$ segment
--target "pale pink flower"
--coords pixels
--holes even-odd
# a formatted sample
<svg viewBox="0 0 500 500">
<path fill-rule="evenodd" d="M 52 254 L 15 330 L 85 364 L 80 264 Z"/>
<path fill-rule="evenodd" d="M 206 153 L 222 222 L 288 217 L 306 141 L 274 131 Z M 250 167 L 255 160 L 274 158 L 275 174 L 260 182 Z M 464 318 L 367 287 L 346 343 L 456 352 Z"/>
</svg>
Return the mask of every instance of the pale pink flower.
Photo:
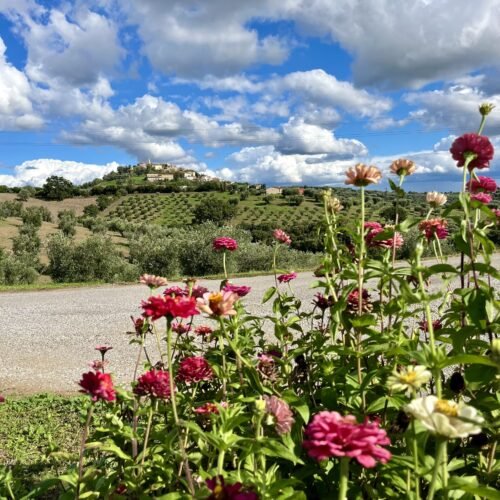
<svg viewBox="0 0 500 500">
<path fill-rule="evenodd" d="M 381 171 L 377 167 L 373 166 L 369 166 L 359 163 L 354 166 L 355 167 L 350 167 L 346 172 L 347 179 L 345 180 L 345 184 L 360 187 L 366 186 L 370 184 L 374 184 L 379 182 L 382 176 Z"/>
<path fill-rule="evenodd" d="M 274 423 L 277 434 L 281 434 L 289 433 L 295 421 L 293 414 L 288 404 L 283 400 L 273 395 L 271 396 L 264 396 L 263 398 L 266 404 L 265 410 L 269 417 L 271 417 L 269 423 Z"/>
<path fill-rule="evenodd" d="M 414 173 L 416 169 L 414 162 L 410 160 L 406 159 L 399 159 L 394 161 L 393 161 L 390 167 L 390 171 L 395 174 L 399 176 L 404 175 L 410 175 Z"/>
<path fill-rule="evenodd" d="M 234 308 L 234 304 L 239 300 L 239 296 L 236 293 L 228 291 L 220 291 L 222 292 L 209 293 L 205 293 L 203 298 L 197 298 L 197 306 L 199 310 L 211 316 L 219 316 L 236 315 L 237 311 Z"/>
<path fill-rule="evenodd" d="M 154 275 L 148 274 L 144 274 L 140 277 L 139 282 L 146 285 L 151 289 L 157 288 L 160 287 L 165 286 L 168 284 L 168 280 L 166 278 Z"/>
<path fill-rule="evenodd" d="M 291 243 L 291 239 L 289 235 L 281 229 L 275 229 L 273 232 L 273 236 L 275 240 L 286 245 L 290 245 Z"/>
</svg>

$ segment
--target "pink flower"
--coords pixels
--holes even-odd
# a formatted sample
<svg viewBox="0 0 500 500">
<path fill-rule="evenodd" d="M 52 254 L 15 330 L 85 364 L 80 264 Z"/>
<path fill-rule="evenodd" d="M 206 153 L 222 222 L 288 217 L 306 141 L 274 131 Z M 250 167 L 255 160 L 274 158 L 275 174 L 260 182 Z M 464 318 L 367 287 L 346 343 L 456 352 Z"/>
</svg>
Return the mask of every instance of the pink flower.
<svg viewBox="0 0 500 500">
<path fill-rule="evenodd" d="M 290 237 L 287 233 L 280 229 L 275 229 L 273 232 L 273 236 L 277 241 L 286 245 L 290 245 L 292 241 Z"/>
<path fill-rule="evenodd" d="M 148 396 L 152 398 L 163 399 L 168 399 L 171 397 L 171 393 L 169 373 L 163 370 L 157 370 L 153 369 L 146 372 L 140 376 L 133 390 L 134 393 L 140 396 Z"/>
<path fill-rule="evenodd" d="M 489 193 L 495 193 L 497 189 L 497 185 L 495 180 L 491 178 L 483 176 L 478 176 L 478 179 L 471 178 L 467 186 L 468 190 L 472 193 L 484 192 Z"/>
<path fill-rule="evenodd" d="M 315 294 L 313 301 L 314 305 L 320 309 L 320 310 L 324 311 L 333 305 L 333 297 L 330 296 L 328 297 L 323 294 L 319 292 Z"/>
<path fill-rule="evenodd" d="M 79 392 L 85 393 L 90 395 L 93 402 L 94 401 L 103 400 L 111 402 L 116 399 L 116 395 L 110 374 L 99 372 L 91 371 L 83 374 L 79 384 L 83 388 Z"/>
<path fill-rule="evenodd" d="M 433 330 L 436 331 L 442 329 L 442 324 L 441 320 L 437 319 L 432 321 Z M 425 332 L 428 332 L 428 324 L 427 320 L 423 320 L 419 322 L 418 323 L 418 324 L 421 330 Z"/>
<path fill-rule="evenodd" d="M 448 236 L 447 223 L 446 219 L 436 218 L 421 221 L 418 226 L 419 230 L 424 233 L 425 237 L 429 242 L 435 234 L 438 239 L 444 239 Z"/>
<path fill-rule="evenodd" d="M 195 297 L 196 298 L 201 298 L 204 294 L 208 292 L 208 288 L 201 286 L 197 285 L 199 286 L 194 286 L 191 291 L 191 296 Z"/>
<path fill-rule="evenodd" d="M 358 312 L 359 308 L 359 290 L 357 288 L 350 292 L 347 298 L 347 307 L 348 311 L 352 312 Z M 362 312 L 371 312 L 373 306 L 370 301 L 370 294 L 366 289 L 362 289 L 362 295 L 361 304 Z"/>
<path fill-rule="evenodd" d="M 189 332 L 191 328 L 190 325 L 184 323 L 176 322 L 172 324 L 172 329 L 175 333 L 180 334 L 185 334 Z"/>
<path fill-rule="evenodd" d="M 356 418 L 351 415 L 343 417 L 338 413 L 333 411 L 322 411 L 314 416 L 313 420 L 306 428 L 303 446 L 307 449 L 309 456 L 318 460 L 323 460 L 332 457 L 348 457 L 355 458 L 363 467 L 370 468 L 374 467 L 378 461 L 386 463 L 391 459 L 391 453 L 381 446 L 391 445 L 385 430 L 381 429 L 378 423 L 366 420 L 362 424 L 357 423 Z"/>
<path fill-rule="evenodd" d="M 493 214 L 496 216 L 497 222 L 497 223 L 500 222 L 500 209 L 492 209 Z"/>
<path fill-rule="evenodd" d="M 135 319 L 132 315 L 131 318 L 134 328 L 136 334 L 138 335 L 142 335 L 145 323 L 145 319 L 141 317 Z"/>
<path fill-rule="evenodd" d="M 297 277 L 297 273 L 293 272 L 292 272 L 288 274 L 283 274 L 278 276 L 277 279 L 280 283 L 288 283 Z"/>
<path fill-rule="evenodd" d="M 475 168 L 481 169 L 490 167 L 488 166 L 493 157 L 494 149 L 488 137 L 482 136 L 475 133 L 467 133 L 455 139 L 450 149 L 453 159 L 457 161 L 457 166 L 460 167 L 464 166 L 466 159 L 467 153 L 477 155 L 469 164 L 467 169 L 471 170 Z"/>
<path fill-rule="evenodd" d="M 206 500 L 259 500 L 259 496 L 255 492 L 246 491 L 241 483 L 238 482 L 233 484 L 225 484 L 224 478 L 220 475 L 208 480 L 207 478 L 206 483 L 207 487 L 213 492 Z"/>
<path fill-rule="evenodd" d="M 104 371 L 106 367 L 109 363 L 107 360 L 95 360 L 88 364 L 94 371 Z"/>
<path fill-rule="evenodd" d="M 470 200 L 474 200 L 486 205 L 492 201 L 492 195 L 489 194 L 485 192 L 479 192 L 477 193 L 471 194 L 470 198 L 472 199 Z"/>
<path fill-rule="evenodd" d="M 376 222 L 366 222 L 364 226 L 368 231 L 365 236 L 365 239 L 367 246 L 375 248 L 386 248 L 386 249 L 395 247 L 400 249 L 404 242 L 402 235 L 400 233 L 392 231 L 394 237 L 385 239 L 378 239 L 376 238 L 379 234 L 388 229 L 394 229 L 393 226 L 387 226 L 383 227 L 380 223 Z"/>
<path fill-rule="evenodd" d="M 223 286 L 223 291 L 228 292 L 233 292 L 237 294 L 240 298 L 246 296 L 251 291 L 251 287 L 242 285 L 240 286 L 229 283 L 226 283 L 224 287 Z"/>
<path fill-rule="evenodd" d="M 155 296 L 149 297 L 146 301 L 142 301 L 141 306 L 143 309 L 143 315 L 146 317 L 150 317 L 154 321 L 162 317 L 177 318 L 187 318 L 200 313 L 196 308 L 196 301 L 193 297 L 175 296 L 168 295 L 166 296 Z"/>
<path fill-rule="evenodd" d="M 177 375 L 178 380 L 188 383 L 194 383 L 202 381 L 207 381 L 212 379 L 214 375 L 213 371 L 207 360 L 203 357 L 199 356 L 194 356 L 183 359 L 180 364 Z"/>
<path fill-rule="evenodd" d="M 264 396 L 263 398 L 266 404 L 266 413 L 271 416 L 275 426 L 276 432 L 279 434 L 285 434 L 290 432 L 295 420 L 292 412 L 288 404 L 284 401 L 273 395 L 274 396 Z"/>
<path fill-rule="evenodd" d="M 1 393 L 0 396 L 0 404 L 5 403 L 6 400 L 5 395 L 4 397 Z"/>
<path fill-rule="evenodd" d="M 195 332 L 196 334 L 201 336 L 210 335 L 213 333 L 213 329 L 207 326 L 202 325 L 197 327 L 196 326 Z"/>
<path fill-rule="evenodd" d="M 109 350 L 113 349 L 113 347 L 108 345 L 97 345 L 94 350 L 98 350 L 101 354 L 104 358 L 104 356 Z"/>
<path fill-rule="evenodd" d="M 228 406 L 227 402 L 222 402 L 218 404 L 210 402 L 207 402 L 207 403 L 201 406 L 194 409 L 193 411 L 198 414 L 200 415 L 217 414 L 219 413 L 219 406 L 223 408 L 227 408 Z"/>
<path fill-rule="evenodd" d="M 235 251 L 238 247 L 237 241 L 233 239 L 228 237 L 218 237 L 213 240 L 213 246 L 214 250 L 222 250 Z"/>
<path fill-rule="evenodd" d="M 176 285 L 167 288 L 163 291 L 163 295 L 166 296 L 170 296 L 174 297 L 181 296 L 188 296 L 188 291 Z"/>
<path fill-rule="evenodd" d="M 238 314 L 234 307 L 235 302 L 239 300 L 239 297 L 236 293 L 228 291 L 221 291 L 223 292 L 209 293 L 204 294 L 203 298 L 197 299 L 197 305 L 200 310 L 211 316 L 220 316 L 234 315 Z"/>
<path fill-rule="evenodd" d="M 160 287 L 165 286 L 169 283 L 168 282 L 166 278 L 154 275 L 146 274 L 144 274 L 140 277 L 139 282 L 146 285 L 151 289 L 157 288 Z"/>
</svg>

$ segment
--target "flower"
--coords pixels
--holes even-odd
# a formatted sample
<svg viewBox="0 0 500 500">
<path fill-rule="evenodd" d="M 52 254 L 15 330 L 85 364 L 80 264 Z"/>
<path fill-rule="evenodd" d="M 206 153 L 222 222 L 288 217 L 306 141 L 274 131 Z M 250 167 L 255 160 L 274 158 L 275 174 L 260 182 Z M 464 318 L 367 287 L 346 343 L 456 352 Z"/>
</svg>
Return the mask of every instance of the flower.
<svg viewBox="0 0 500 500">
<path fill-rule="evenodd" d="M 109 363 L 107 360 L 101 360 L 95 360 L 89 363 L 89 366 L 95 371 L 104 371 L 106 367 Z"/>
<path fill-rule="evenodd" d="M 439 218 L 430 219 L 424 220 L 419 223 L 418 228 L 421 232 L 423 232 L 428 242 L 435 236 L 439 239 L 444 239 L 448 236 L 447 223 L 446 219 Z"/>
<path fill-rule="evenodd" d="M 412 402 L 405 407 L 405 411 L 418 420 L 422 425 L 433 433 L 440 435 L 449 439 L 458 438 L 464 438 L 472 434 L 477 434 L 482 431 L 480 425 L 484 422 L 483 418 L 474 407 L 467 405 L 462 402 L 457 403 L 453 401 L 439 399 L 435 396 L 431 395 L 413 400 Z"/>
<path fill-rule="evenodd" d="M 345 184 L 349 185 L 353 185 L 359 187 L 366 186 L 370 184 L 374 184 L 379 182 L 382 176 L 381 171 L 377 167 L 373 166 L 369 166 L 359 163 L 353 167 L 349 168 L 346 172 L 347 179 L 345 180 Z"/>
<path fill-rule="evenodd" d="M 213 240 L 213 246 L 214 250 L 222 250 L 235 251 L 238 247 L 237 241 L 233 239 L 228 237 L 218 237 Z"/>
<path fill-rule="evenodd" d="M 228 291 L 221 291 L 223 292 L 208 293 L 204 294 L 203 298 L 197 298 L 197 305 L 200 310 L 211 316 L 219 316 L 236 315 L 237 311 L 234 309 L 234 305 L 237 300 L 239 300 L 239 296 L 236 293 Z"/>
<path fill-rule="evenodd" d="M 333 305 L 333 298 L 332 296 L 328 296 L 328 297 L 323 294 L 319 292 L 317 293 L 316 293 L 313 299 L 313 304 L 317 307 L 323 311 L 324 311 Z"/>
<path fill-rule="evenodd" d="M 182 288 L 176 285 L 169 287 L 164 290 L 163 293 L 164 296 L 170 296 L 174 297 L 179 296 L 187 296 L 189 295 L 188 290 Z"/>
<path fill-rule="evenodd" d="M 371 221 L 365 223 L 364 228 L 369 230 L 368 231 L 365 236 L 366 245 L 373 248 L 386 248 L 386 249 L 395 247 L 396 249 L 401 248 L 404 243 L 403 236 L 399 233 L 394 231 L 394 226 L 389 225 L 384 227 L 378 222 L 369 222 Z M 388 230 L 392 230 L 393 234 L 393 238 L 379 239 L 376 237 L 381 233 Z"/>
<path fill-rule="evenodd" d="M 500 209 L 492 209 L 493 214 L 496 216 L 497 223 L 499 223 L 500 221 Z"/>
<path fill-rule="evenodd" d="M 387 385 L 392 392 L 400 392 L 404 391 L 409 392 L 420 389 L 424 385 L 429 382 L 432 377 L 431 372 L 423 365 L 412 366 L 404 367 L 399 370 L 396 367 L 388 378 Z"/>
<path fill-rule="evenodd" d="M 104 356 L 109 350 L 113 349 L 113 347 L 108 345 L 97 345 L 94 350 L 98 350 L 101 354 L 104 358 Z"/>
<path fill-rule="evenodd" d="M 207 326 L 202 325 L 195 328 L 195 333 L 198 335 L 204 336 L 206 335 L 210 335 L 213 333 L 213 329 L 208 326 Z"/>
<path fill-rule="evenodd" d="M 169 283 L 168 282 L 166 278 L 154 275 L 146 274 L 144 274 L 140 277 L 139 282 L 146 285 L 151 289 L 157 288 L 160 287 L 165 286 Z"/>
<path fill-rule="evenodd" d="M 193 286 L 191 292 L 191 296 L 198 298 L 202 297 L 203 295 L 209 291 L 206 287 L 199 285 L 196 286 Z"/>
<path fill-rule="evenodd" d="M 144 328 L 145 324 L 148 325 L 143 317 L 135 318 L 132 315 L 131 318 L 134 328 L 136 335 L 142 335 L 143 333 Z M 134 332 L 129 332 L 132 333 Z"/>
<path fill-rule="evenodd" d="M 188 333 L 191 329 L 190 325 L 184 323 L 176 322 L 172 324 L 172 329 L 175 333 L 179 334 L 183 334 Z"/>
<path fill-rule="evenodd" d="M 155 296 L 149 297 L 146 301 L 142 301 L 141 306 L 143 309 L 143 315 L 146 317 L 151 317 L 153 321 L 163 317 L 176 318 L 174 317 L 187 318 L 200 313 L 196 308 L 196 299 L 192 297 L 166 295 L 164 296 Z"/>
<path fill-rule="evenodd" d="M 347 307 L 348 311 L 352 313 L 354 312 L 358 312 L 359 308 L 359 289 L 355 289 L 350 292 L 347 298 Z M 361 302 L 362 312 L 372 312 L 373 306 L 370 302 L 370 294 L 366 289 L 362 289 L 362 298 Z"/>
<path fill-rule="evenodd" d="M 219 413 L 219 406 L 223 408 L 227 408 L 228 406 L 227 402 L 216 403 L 208 402 L 203 405 L 194 409 L 193 411 L 198 414 L 200 415 L 217 414 Z"/>
<path fill-rule="evenodd" d="M 495 105 L 491 103 L 482 103 L 479 107 L 479 111 L 481 115 L 482 116 L 486 116 L 490 114 L 491 112 L 495 107 Z"/>
<path fill-rule="evenodd" d="M 429 205 L 434 208 L 436 208 L 445 204 L 446 204 L 447 200 L 447 196 L 441 193 L 434 191 L 432 192 L 428 192 L 426 196 L 426 200 Z"/>
<path fill-rule="evenodd" d="M 6 400 L 5 395 L 4 397 L 1 393 L 0 396 L 0 404 L 5 403 Z"/>
<path fill-rule="evenodd" d="M 465 165 L 466 160 L 470 155 L 474 155 L 474 158 L 469 162 L 468 167 L 469 170 L 476 168 L 480 169 L 489 167 L 489 164 L 493 157 L 494 149 L 488 137 L 482 136 L 475 133 L 466 133 L 454 140 L 450 149 L 453 159 L 457 161 L 457 166 L 461 167 Z"/>
<path fill-rule="evenodd" d="M 226 283 L 223 288 L 222 290 L 226 292 L 233 292 L 237 294 L 240 298 L 245 296 L 251 291 L 251 287 L 242 285 L 241 286 L 230 284 L 232 283 Z"/>
<path fill-rule="evenodd" d="M 480 193 L 471 194 L 470 198 L 472 199 L 470 200 L 475 200 L 483 204 L 487 204 L 491 202 L 493 197 L 489 194 L 484 192 L 478 192 Z"/>
<path fill-rule="evenodd" d="M 441 329 L 442 328 L 442 324 L 441 320 L 437 319 L 432 321 L 433 331 L 437 331 Z M 428 332 L 428 322 L 427 320 L 423 320 L 418 323 L 421 330 L 425 332 Z"/>
<path fill-rule="evenodd" d="M 495 180 L 489 177 L 481 176 L 476 177 L 478 178 L 471 178 L 466 188 L 472 193 L 484 192 L 489 193 L 495 193 L 497 189 L 497 185 Z"/>
<path fill-rule="evenodd" d="M 265 402 L 265 410 L 269 418 L 267 422 L 269 424 L 274 423 L 277 434 L 281 434 L 289 433 L 295 421 L 293 414 L 288 404 L 284 401 L 275 396 L 269 396 L 265 395 L 263 398 Z"/>
<path fill-rule="evenodd" d="M 169 399 L 171 395 L 170 379 L 168 371 L 151 369 L 140 376 L 133 390 L 136 395 L 143 396 L 148 396 L 152 398 L 163 399 Z"/>
<path fill-rule="evenodd" d="M 277 276 L 277 280 L 281 283 L 288 283 L 297 277 L 297 273 L 293 272 L 290 273 Z"/>
<path fill-rule="evenodd" d="M 206 486 L 213 492 L 206 500 L 258 500 L 259 498 L 256 493 L 249 491 L 245 491 L 243 485 L 239 482 L 232 484 L 225 484 L 224 477 L 220 475 L 206 480 Z"/>
<path fill-rule="evenodd" d="M 390 445 L 390 441 L 385 430 L 380 428 L 378 422 L 371 422 L 367 420 L 359 425 L 353 415 L 343 416 L 334 411 L 322 411 L 314 416 L 312 421 L 305 430 L 305 438 L 303 445 L 311 457 L 320 460 L 326 459 L 333 456 L 338 457 L 353 457 L 363 466 L 369 468 L 374 467 L 378 461 L 385 463 L 391 458 L 391 453 L 381 446 Z"/>
<path fill-rule="evenodd" d="M 111 377 L 111 374 L 93 371 L 88 372 L 83 374 L 79 384 L 82 389 L 78 391 L 90 395 L 93 402 L 94 401 L 103 400 L 111 402 L 116 399 L 116 395 Z"/>
<path fill-rule="evenodd" d="M 177 379 L 186 383 L 194 383 L 202 381 L 207 381 L 212 379 L 214 375 L 213 371 L 207 360 L 203 357 L 199 356 L 194 356 L 183 359 L 180 364 L 177 375 Z"/>
<path fill-rule="evenodd" d="M 280 229 L 275 229 L 273 232 L 273 236 L 277 241 L 286 245 L 290 245 L 292 241 L 290 237 L 287 233 Z"/>
<path fill-rule="evenodd" d="M 393 161 L 390 167 L 390 171 L 395 174 L 399 176 L 405 175 L 410 175 L 414 173 L 416 169 L 414 162 L 410 160 L 406 159 L 398 159 Z"/>
</svg>

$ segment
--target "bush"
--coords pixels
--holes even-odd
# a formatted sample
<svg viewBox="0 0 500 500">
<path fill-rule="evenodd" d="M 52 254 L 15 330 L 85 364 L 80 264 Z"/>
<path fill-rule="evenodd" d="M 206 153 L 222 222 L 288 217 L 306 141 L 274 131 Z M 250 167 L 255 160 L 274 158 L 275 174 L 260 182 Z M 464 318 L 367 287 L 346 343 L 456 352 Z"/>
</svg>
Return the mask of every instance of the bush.
<svg viewBox="0 0 500 500">
<path fill-rule="evenodd" d="M 1 203 L 0 204 L 0 218 L 15 217 L 20 217 L 23 212 L 23 206 L 22 202 L 18 201 L 6 201 Z"/>
<path fill-rule="evenodd" d="M 0 284 L 5 285 L 13 285 L 32 284 L 38 279 L 38 273 L 28 260 L 9 254 L 2 249 L 0 249 Z"/>
<path fill-rule="evenodd" d="M 28 224 L 23 224 L 19 229 L 19 234 L 12 239 L 13 245 L 13 254 L 22 261 L 38 264 L 39 254 L 41 247 L 41 240 L 37 233 L 38 227 Z"/>
<path fill-rule="evenodd" d="M 209 197 L 201 201 L 195 209 L 193 214 L 195 222 L 199 224 L 206 222 L 212 222 L 218 225 L 222 225 L 237 215 L 237 206 L 233 205 L 227 201 L 219 198 Z"/>
<path fill-rule="evenodd" d="M 83 210 L 83 215 L 86 217 L 97 217 L 99 213 L 99 207 L 95 204 L 91 204 L 86 206 L 85 206 Z"/>
<path fill-rule="evenodd" d="M 300 206 L 303 202 L 305 198 L 301 195 L 294 195 L 288 197 L 288 204 L 292 206 Z"/>
<path fill-rule="evenodd" d="M 76 228 L 77 220 L 76 215 L 74 210 L 63 210 L 58 213 L 58 218 L 59 220 L 58 227 L 66 237 L 73 237 L 76 233 Z"/>
<path fill-rule="evenodd" d="M 74 187 L 72 183 L 68 180 L 62 177 L 56 176 L 51 176 L 46 179 L 46 181 L 41 190 L 38 194 L 41 199 L 62 201 L 64 199 L 73 196 L 74 192 Z"/>
</svg>

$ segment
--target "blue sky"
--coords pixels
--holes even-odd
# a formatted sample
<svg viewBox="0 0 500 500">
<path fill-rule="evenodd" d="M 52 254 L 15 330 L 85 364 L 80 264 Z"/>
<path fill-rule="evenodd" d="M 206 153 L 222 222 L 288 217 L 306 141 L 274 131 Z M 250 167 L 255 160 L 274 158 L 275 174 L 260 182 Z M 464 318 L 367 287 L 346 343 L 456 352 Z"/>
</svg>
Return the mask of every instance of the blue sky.
<svg viewBox="0 0 500 500">
<path fill-rule="evenodd" d="M 415 160 L 419 171 L 407 180 L 410 190 L 454 190 L 460 184 L 460 173 L 447 152 L 454 136 L 475 130 L 479 122 L 478 105 L 485 101 L 498 104 L 484 129 L 496 146 L 500 146 L 500 0 L 289 0 L 72 0 L 0 0 L 0 185 L 42 184 L 48 175 L 62 175 L 79 184 L 101 175 L 121 164 L 132 164 L 149 159 L 195 169 L 231 180 L 278 184 L 337 185 L 343 182 L 345 169 L 358 162 L 374 164 L 386 172 L 391 161 L 402 156 Z M 495 160 L 488 174 L 498 179 L 498 165 Z"/>
</svg>

